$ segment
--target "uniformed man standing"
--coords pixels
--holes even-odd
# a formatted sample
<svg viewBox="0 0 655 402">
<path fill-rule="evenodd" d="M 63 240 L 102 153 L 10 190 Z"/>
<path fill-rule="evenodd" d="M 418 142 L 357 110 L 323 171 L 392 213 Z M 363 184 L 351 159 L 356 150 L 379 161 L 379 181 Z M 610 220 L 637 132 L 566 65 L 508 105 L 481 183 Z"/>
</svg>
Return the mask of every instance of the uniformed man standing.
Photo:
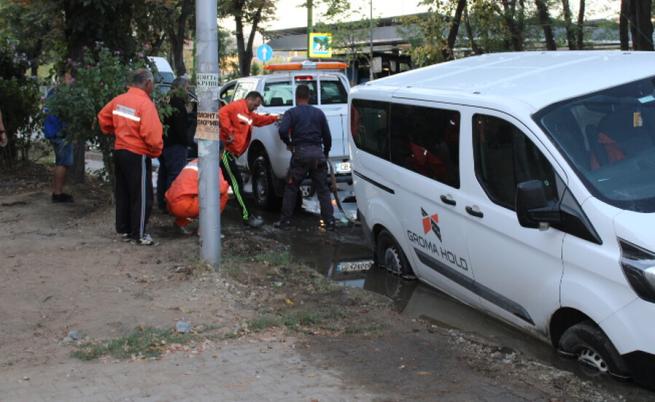
<svg viewBox="0 0 655 402">
<path fill-rule="evenodd" d="M 294 211 L 299 186 L 308 173 L 311 179 L 319 200 L 322 220 L 320 225 L 327 230 L 334 230 L 335 224 L 330 194 L 327 181 L 328 156 L 331 148 L 331 135 L 326 117 L 322 110 L 309 105 L 310 91 L 308 85 L 299 85 L 296 89 L 296 106 L 285 113 L 279 127 L 279 133 L 282 141 L 286 143 L 292 153 L 292 157 L 283 198 L 282 212 L 280 220 L 273 225 L 278 228 L 285 229 L 292 225 L 291 218 Z"/>
<path fill-rule="evenodd" d="M 145 232 L 153 201 L 152 170 L 151 159 L 160 156 L 163 146 L 162 127 L 156 107 L 150 97 L 154 88 L 153 74 L 148 69 L 139 69 L 132 73 L 128 91 L 110 101 L 98 114 L 99 127 L 103 133 L 115 136 L 114 153 L 116 216 L 116 230 L 123 238 L 131 240 L 140 245 L 155 245 L 150 235 Z"/>
</svg>

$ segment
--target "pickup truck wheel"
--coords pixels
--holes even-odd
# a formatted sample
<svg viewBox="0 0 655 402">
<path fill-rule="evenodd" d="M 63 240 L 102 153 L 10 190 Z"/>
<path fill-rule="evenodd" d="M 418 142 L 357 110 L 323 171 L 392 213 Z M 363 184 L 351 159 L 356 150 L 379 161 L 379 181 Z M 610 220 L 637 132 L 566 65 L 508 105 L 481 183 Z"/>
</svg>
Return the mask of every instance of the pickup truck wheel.
<svg viewBox="0 0 655 402">
<path fill-rule="evenodd" d="M 572 326 L 566 330 L 560 339 L 559 344 L 559 350 L 561 354 L 578 359 L 578 363 L 584 367 L 586 372 L 591 375 L 598 375 L 609 374 L 618 379 L 622 380 L 626 380 L 630 378 L 630 373 L 625 363 L 609 339 L 597 325 L 590 321 L 585 321 Z"/>
<path fill-rule="evenodd" d="M 383 229 L 378 235 L 376 241 L 376 263 L 380 266 L 393 273 L 405 277 L 413 277 L 413 272 L 404 253 L 392 235 L 387 230 Z"/>
<path fill-rule="evenodd" d="M 253 163 L 252 170 L 252 189 L 255 202 L 258 207 L 270 210 L 275 210 L 279 209 L 281 202 L 280 198 L 275 194 L 274 185 L 272 181 L 272 176 L 270 166 L 268 160 L 263 156 L 258 156 Z"/>
</svg>

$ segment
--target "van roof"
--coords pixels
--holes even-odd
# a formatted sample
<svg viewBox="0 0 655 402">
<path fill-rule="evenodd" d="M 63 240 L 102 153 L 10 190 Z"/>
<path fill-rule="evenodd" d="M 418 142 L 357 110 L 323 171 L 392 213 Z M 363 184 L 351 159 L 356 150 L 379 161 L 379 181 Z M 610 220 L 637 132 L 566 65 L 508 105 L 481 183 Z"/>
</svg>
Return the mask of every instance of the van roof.
<svg viewBox="0 0 655 402">
<path fill-rule="evenodd" d="M 423 68 L 369 82 L 365 86 L 371 89 L 385 87 L 398 90 L 408 88 L 402 92 L 430 93 L 435 91 L 449 98 L 465 94 L 476 99 L 485 98 L 485 103 L 516 104 L 517 101 L 524 104 L 531 113 L 554 103 L 650 76 L 655 76 L 655 52 L 587 51 L 537 51 L 488 54 L 470 57 Z"/>
</svg>

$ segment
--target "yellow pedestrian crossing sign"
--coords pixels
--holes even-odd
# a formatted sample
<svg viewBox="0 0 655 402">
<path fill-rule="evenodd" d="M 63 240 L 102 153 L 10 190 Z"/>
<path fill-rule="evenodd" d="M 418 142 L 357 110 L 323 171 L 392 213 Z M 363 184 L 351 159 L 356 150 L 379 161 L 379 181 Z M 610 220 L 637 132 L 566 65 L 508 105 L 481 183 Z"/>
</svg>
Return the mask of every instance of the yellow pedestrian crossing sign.
<svg viewBox="0 0 655 402">
<path fill-rule="evenodd" d="M 332 33 L 310 33 L 310 38 L 309 43 L 310 43 L 309 58 L 332 58 Z"/>
</svg>

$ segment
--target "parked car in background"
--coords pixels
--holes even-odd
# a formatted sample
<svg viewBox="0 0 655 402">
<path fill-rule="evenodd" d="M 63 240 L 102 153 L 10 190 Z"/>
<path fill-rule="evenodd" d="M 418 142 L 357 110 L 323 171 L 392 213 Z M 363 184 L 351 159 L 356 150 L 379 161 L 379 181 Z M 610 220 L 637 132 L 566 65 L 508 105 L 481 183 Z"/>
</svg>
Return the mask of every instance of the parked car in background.
<svg viewBox="0 0 655 402">
<path fill-rule="evenodd" d="M 259 113 L 281 114 L 295 105 L 295 87 L 300 84 L 309 86 L 311 93 L 311 103 L 325 112 L 332 136 L 332 147 L 329 158 L 338 183 L 340 199 L 353 218 L 357 210 L 352 195 L 352 181 L 346 132 L 349 83 L 342 71 L 348 66 L 344 63 L 330 62 L 305 62 L 266 66 L 271 74 L 241 78 L 227 83 L 220 89 L 220 101 L 224 104 L 244 98 L 249 91 L 259 91 L 264 97 Z M 291 154 L 279 137 L 277 124 L 263 127 L 253 127 L 252 140 L 248 150 L 237 161 L 246 182 L 246 191 L 251 190 L 258 206 L 271 209 L 278 208 L 280 204 Z M 301 186 L 306 210 L 318 211 L 318 203 L 315 198 L 311 184 L 307 182 Z"/>
<path fill-rule="evenodd" d="M 162 94 L 166 94 L 170 89 L 173 82 L 176 77 L 174 72 L 172 68 L 168 62 L 166 58 L 162 57 L 154 56 L 149 56 L 148 58 L 150 62 L 154 63 L 157 70 L 155 74 L 155 83 Z"/>
<path fill-rule="evenodd" d="M 655 93 L 655 54 L 644 52 L 569 52 L 494 53 L 445 63 L 370 82 L 351 90 L 350 136 L 355 191 L 361 222 L 374 249 L 377 262 L 400 274 L 411 274 L 456 298 L 551 343 L 564 355 L 575 357 L 584 365 L 655 389 L 655 333 L 652 322 L 655 312 Z"/>
</svg>

